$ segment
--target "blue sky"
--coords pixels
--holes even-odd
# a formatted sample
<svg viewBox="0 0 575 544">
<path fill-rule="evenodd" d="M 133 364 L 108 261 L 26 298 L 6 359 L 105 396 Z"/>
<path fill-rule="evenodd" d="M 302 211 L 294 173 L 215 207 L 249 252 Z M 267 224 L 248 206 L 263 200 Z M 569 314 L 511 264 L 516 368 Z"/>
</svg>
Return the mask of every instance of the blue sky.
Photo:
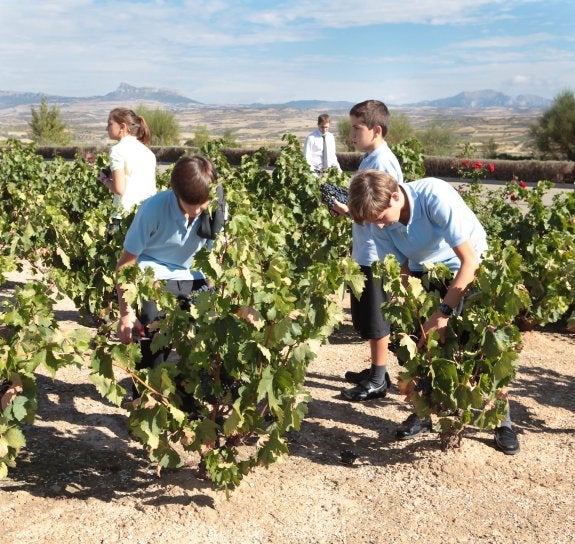
<svg viewBox="0 0 575 544">
<path fill-rule="evenodd" d="M 0 0 L 0 91 L 26 91 L 69 96 L 102 95 L 114 90 L 121 83 L 170 89 L 207 104 L 239 104 L 310 99 L 358 101 L 375 97 L 393 105 L 451 96 L 462 91 L 493 89 L 510 95 L 531 94 L 552 98 L 565 89 L 575 90 L 575 4 L 574 0 L 417 0 L 406 1 L 370 0 L 263 1 L 253 0 Z"/>
</svg>

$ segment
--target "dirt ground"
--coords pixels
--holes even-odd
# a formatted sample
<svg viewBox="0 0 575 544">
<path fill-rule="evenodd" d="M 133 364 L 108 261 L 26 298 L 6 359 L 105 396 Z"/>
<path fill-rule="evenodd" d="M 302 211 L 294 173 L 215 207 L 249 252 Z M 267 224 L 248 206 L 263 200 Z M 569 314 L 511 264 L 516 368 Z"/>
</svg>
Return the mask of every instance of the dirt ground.
<svg viewBox="0 0 575 544">
<path fill-rule="evenodd" d="M 519 374 L 513 389 L 512 414 L 521 442 L 521 453 L 507 457 L 493 448 L 493 433 L 469 430 L 459 452 L 441 453 L 436 435 L 428 434 L 407 442 L 394 441 L 394 427 L 411 412 L 395 388 L 386 398 L 355 405 L 343 400 L 339 393 L 346 384 L 342 378 L 344 371 L 366 367 L 368 348 L 352 331 L 348 307 L 345 301 L 346 321 L 310 367 L 306 385 L 314 399 L 301 431 L 289 435 L 290 455 L 282 462 L 250 474 L 229 499 L 198 478 L 194 466 L 162 473 L 158 478 L 139 444 L 130 439 L 124 426 L 126 412 L 102 400 L 88 380 L 88 369 L 66 368 L 53 380 L 46 375 L 39 376 L 39 409 L 36 424 L 25 428 L 28 444 L 16 467 L 0 485 L 0 514 L 2 518 L 2 543 L 127 544 L 176 543 L 244 544 L 383 543 L 411 544 L 414 540 L 427 543 L 566 544 L 575 540 L 575 420 L 575 336 L 540 331 L 526 333 Z M 60 304 L 58 314 L 63 327 L 77 326 L 74 308 Z M 340 450 L 349 448 L 359 456 L 353 466 L 341 464 Z M 393 379 L 399 368 L 393 360 L 390 368 Z"/>
</svg>

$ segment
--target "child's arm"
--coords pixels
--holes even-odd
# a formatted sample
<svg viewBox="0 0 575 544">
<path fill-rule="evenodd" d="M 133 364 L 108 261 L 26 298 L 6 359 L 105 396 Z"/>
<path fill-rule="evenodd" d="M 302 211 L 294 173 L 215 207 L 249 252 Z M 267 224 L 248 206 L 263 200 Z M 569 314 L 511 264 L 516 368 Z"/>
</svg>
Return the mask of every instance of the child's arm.
<svg viewBox="0 0 575 544">
<path fill-rule="evenodd" d="M 473 281 L 479 267 L 479 260 L 471 242 L 468 240 L 453 248 L 453 250 L 461 262 L 461 266 L 455 275 L 443 299 L 442 303 L 447 305 L 452 309 L 456 308 L 468 287 Z M 442 343 L 445 339 L 445 330 L 450 316 L 437 309 L 423 326 L 424 334 L 419 344 L 424 345 L 426 341 L 426 334 L 429 330 L 436 329 L 438 332 Z"/>
<path fill-rule="evenodd" d="M 112 193 L 117 194 L 121 196 L 124 194 L 126 187 L 126 182 L 124 173 L 123 169 L 112 170 L 109 177 L 102 178 L 101 175 L 100 180 L 106 188 L 108 188 Z"/>
<path fill-rule="evenodd" d="M 118 282 L 116 286 L 120 313 L 120 318 L 118 326 L 118 336 L 121 342 L 125 344 L 128 344 L 132 342 L 132 334 L 133 330 L 141 328 L 141 324 L 130 306 L 126 302 L 123 296 L 123 291 L 120 284 Z M 136 264 L 137 260 L 137 256 L 124 250 L 121 255 L 116 266 L 116 272 L 122 267 Z"/>
</svg>

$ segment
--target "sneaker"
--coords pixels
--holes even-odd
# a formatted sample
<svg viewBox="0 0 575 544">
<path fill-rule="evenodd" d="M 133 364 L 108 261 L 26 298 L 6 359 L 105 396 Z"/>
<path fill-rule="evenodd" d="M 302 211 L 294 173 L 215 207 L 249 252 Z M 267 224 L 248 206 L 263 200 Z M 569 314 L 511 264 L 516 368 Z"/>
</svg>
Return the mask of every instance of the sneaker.
<svg viewBox="0 0 575 544">
<path fill-rule="evenodd" d="M 344 375 L 346 381 L 354 384 L 358 384 L 364 380 L 369 379 L 370 373 L 370 369 L 368 368 L 359 372 L 351 371 L 346 371 Z"/>
<path fill-rule="evenodd" d="M 385 397 L 387 393 L 387 385 L 385 380 L 382 385 L 374 385 L 368 380 L 366 380 L 361 382 L 356 386 L 350 389 L 342 390 L 342 396 L 347 400 L 355 402 L 360 402 Z"/>
<path fill-rule="evenodd" d="M 396 428 L 396 439 L 401 440 L 405 440 L 410 439 L 420 434 L 430 432 L 432 429 L 431 418 L 421 418 L 414 413 L 413 413 L 402 423 Z"/>
<path fill-rule="evenodd" d="M 514 455 L 520 451 L 520 445 L 515 431 L 509 427 L 503 426 L 495 429 L 494 437 L 496 448 L 507 455 Z"/>
<path fill-rule="evenodd" d="M 370 368 L 363 370 L 359 372 L 351 371 L 346 371 L 344 375 L 345 380 L 351 383 L 358 385 L 362 382 L 369 379 L 370 375 Z M 387 388 L 390 389 L 392 384 L 390 377 L 387 372 L 385 375 L 385 380 Z"/>
</svg>

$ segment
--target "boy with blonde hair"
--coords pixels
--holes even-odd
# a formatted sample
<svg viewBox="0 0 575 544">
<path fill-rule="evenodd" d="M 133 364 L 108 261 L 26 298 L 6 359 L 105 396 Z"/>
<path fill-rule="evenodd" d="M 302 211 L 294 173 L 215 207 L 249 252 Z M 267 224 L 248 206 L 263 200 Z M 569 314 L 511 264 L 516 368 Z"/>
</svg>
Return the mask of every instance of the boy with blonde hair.
<svg viewBox="0 0 575 544">
<path fill-rule="evenodd" d="M 460 311 L 465 293 L 473 281 L 479 267 L 482 253 L 487 249 L 487 237 L 483 226 L 455 189 L 445 181 L 435 178 L 426 178 L 401 185 L 389 174 L 373 170 L 365 170 L 356 174 L 351 180 L 348 199 L 349 212 L 355 223 L 371 226 L 379 260 L 391 253 L 399 261 L 403 278 L 413 275 L 422 276 L 425 262 L 445 264 L 454 275 L 436 310 L 423 326 L 423 335 L 419 346 L 424 344 L 428 332 L 436 329 L 442 342 L 445 338 L 445 330 L 451 316 Z M 496 448 L 511 456 L 519 451 L 519 443 L 508 412 L 506 418 L 495 431 Z M 402 441 L 431 430 L 431 421 L 412 414 L 396 429 L 396 437 Z"/>
</svg>

